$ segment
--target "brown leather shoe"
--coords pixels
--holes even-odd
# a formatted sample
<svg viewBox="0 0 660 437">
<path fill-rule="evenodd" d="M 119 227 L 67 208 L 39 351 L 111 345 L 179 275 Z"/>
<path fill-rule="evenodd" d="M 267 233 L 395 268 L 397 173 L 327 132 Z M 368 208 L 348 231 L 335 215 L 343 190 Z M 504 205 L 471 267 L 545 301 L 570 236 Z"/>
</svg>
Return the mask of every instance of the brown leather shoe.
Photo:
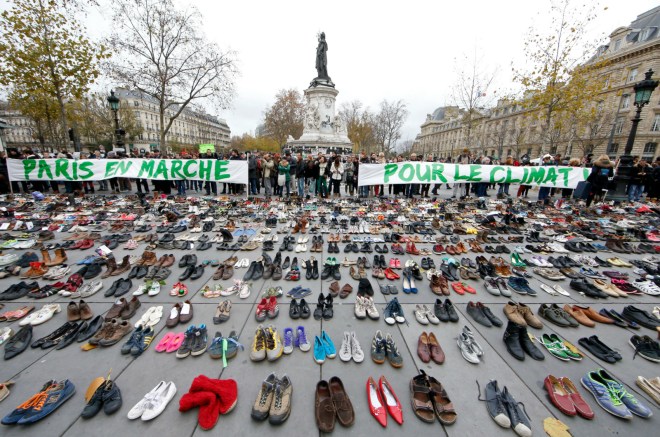
<svg viewBox="0 0 660 437">
<path fill-rule="evenodd" d="M 119 342 L 122 338 L 128 334 L 133 331 L 133 325 L 126 320 L 123 320 L 116 325 L 114 330 L 110 334 L 99 340 L 98 344 L 101 346 L 110 346 L 115 344 Z"/>
<path fill-rule="evenodd" d="M 518 325 L 527 326 L 525 319 L 519 311 L 519 307 L 518 304 L 510 301 L 503 307 L 503 312 L 510 321 Z"/>
<path fill-rule="evenodd" d="M 437 364 L 443 364 L 445 360 L 445 355 L 435 335 L 432 332 L 428 334 L 428 339 L 430 354 L 431 359 Z"/>
<path fill-rule="evenodd" d="M 123 310 L 129 305 L 125 298 L 122 297 L 117 301 L 115 303 L 108 312 L 105 316 L 105 320 L 108 321 L 114 319 L 118 319 Z"/>
<path fill-rule="evenodd" d="M 111 276 L 117 276 L 129 270 L 131 266 L 130 265 L 129 260 L 130 256 L 126 254 L 122 260 L 121 264 L 117 265 L 117 268 L 113 271 L 111 272 Z"/>
<path fill-rule="evenodd" d="M 315 416 L 318 429 L 322 432 L 328 433 L 333 431 L 335 423 L 336 413 L 335 407 L 332 400 L 328 381 L 322 380 L 317 383 L 315 395 Z"/>
<path fill-rule="evenodd" d="M 212 279 L 218 281 L 216 280 L 221 280 L 225 270 L 225 266 L 224 265 L 220 265 L 214 273 L 212 277 Z"/>
<path fill-rule="evenodd" d="M 89 306 L 85 301 L 81 300 L 80 301 L 78 307 L 80 315 L 81 320 L 88 320 L 92 318 L 93 316 L 93 312 Z"/>
<path fill-rule="evenodd" d="M 187 300 L 182 304 L 179 318 L 179 322 L 184 324 L 189 322 L 192 320 L 193 316 L 193 308 L 192 303 L 189 301 L 191 300 Z"/>
<path fill-rule="evenodd" d="M 45 263 L 41 262 L 31 262 L 30 267 L 24 274 L 20 275 L 21 278 L 28 279 L 40 278 L 41 277 L 48 272 L 49 268 Z"/>
<path fill-rule="evenodd" d="M 233 265 L 229 265 L 231 266 L 225 266 L 222 276 L 222 280 L 227 280 L 233 277 L 234 273 L 234 269 Z"/>
<path fill-rule="evenodd" d="M 79 321 L 81 318 L 80 310 L 78 304 L 75 302 L 70 302 L 67 307 L 67 317 L 68 321 L 72 322 Z"/>
<path fill-rule="evenodd" d="M 120 316 L 123 319 L 127 320 L 131 318 L 136 313 L 138 308 L 141 306 L 141 302 L 139 300 L 137 296 L 133 296 L 133 297 L 127 304 L 125 308 L 121 311 Z"/>
<path fill-rule="evenodd" d="M 115 270 L 117 269 L 117 265 L 115 259 L 113 258 L 108 258 L 106 265 L 107 270 L 101 276 L 102 280 L 104 278 L 110 277 Z"/>
<path fill-rule="evenodd" d="M 98 345 L 99 341 L 107 336 L 111 335 L 114 330 L 119 323 L 117 319 L 113 319 L 109 321 L 105 321 L 103 325 L 99 331 L 95 335 L 90 338 L 89 343 L 93 345 Z"/>
<path fill-rule="evenodd" d="M 518 311 L 522 316 L 526 322 L 526 324 L 534 328 L 539 329 L 543 328 L 543 324 L 541 321 L 532 311 L 527 305 L 520 303 L 518 306 Z"/>
<path fill-rule="evenodd" d="M 458 253 L 462 253 L 467 254 L 468 252 L 468 250 L 464 243 L 461 241 L 455 246 L 457 254 Z"/>
<path fill-rule="evenodd" d="M 50 264 L 52 261 L 50 257 L 49 251 L 45 249 L 41 249 L 42 261 L 47 265 L 52 265 Z"/>
<path fill-rule="evenodd" d="M 340 287 L 338 281 L 334 281 L 329 285 L 330 295 L 333 297 L 337 297 L 340 290 Z"/>
<path fill-rule="evenodd" d="M 440 274 L 438 274 L 438 279 L 437 279 L 439 283 L 441 292 L 443 296 L 448 296 L 450 295 L 449 284 L 447 279 L 444 275 Z"/>
<path fill-rule="evenodd" d="M 355 417 L 355 413 L 351 402 L 344 388 L 342 381 L 338 377 L 334 376 L 329 379 L 329 390 L 339 423 L 345 426 L 350 426 L 354 423 Z"/>
<path fill-rule="evenodd" d="M 437 295 L 442 295 L 442 290 L 440 278 L 443 275 L 437 274 L 431 276 L 430 287 L 432 292 Z"/>
<path fill-rule="evenodd" d="M 419 337 L 418 340 L 417 353 L 420 359 L 425 363 L 429 363 L 431 359 L 431 354 L 429 344 L 429 340 L 428 336 L 426 332 L 422 332 Z"/>
<path fill-rule="evenodd" d="M 61 249 L 55 249 L 54 254 L 55 254 L 55 258 L 46 263 L 46 265 L 51 266 L 61 265 L 65 263 L 66 262 L 68 258 L 66 254 L 65 250 L 60 248 Z"/>
<path fill-rule="evenodd" d="M 445 249 L 446 253 L 450 255 L 457 255 L 455 247 L 452 245 L 448 245 Z"/>
<path fill-rule="evenodd" d="M 607 317 L 603 316 L 596 311 L 589 307 L 582 307 L 577 305 L 573 305 L 573 310 L 579 310 L 590 319 L 598 323 L 613 324 L 614 322 L 613 320 Z"/>
<path fill-rule="evenodd" d="M 595 327 L 595 322 L 590 319 L 586 314 L 584 314 L 582 310 L 578 308 L 573 309 L 570 305 L 566 304 L 563 308 L 566 312 L 574 318 L 581 324 L 585 326 L 591 327 Z"/>
<path fill-rule="evenodd" d="M 353 290 L 353 288 L 350 284 L 346 283 L 342 288 L 339 294 L 339 297 L 343 299 L 347 297 Z"/>
</svg>

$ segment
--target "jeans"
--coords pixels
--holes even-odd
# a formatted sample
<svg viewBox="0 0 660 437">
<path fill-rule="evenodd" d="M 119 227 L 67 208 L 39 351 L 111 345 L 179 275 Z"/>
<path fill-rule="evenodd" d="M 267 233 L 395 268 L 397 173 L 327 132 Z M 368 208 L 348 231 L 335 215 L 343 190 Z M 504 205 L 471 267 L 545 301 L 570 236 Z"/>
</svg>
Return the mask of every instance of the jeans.
<svg viewBox="0 0 660 437">
<path fill-rule="evenodd" d="M 639 201 L 644 190 L 644 185 L 631 184 L 629 185 L 628 194 L 628 198 L 629 202 L 637 202 Z"/>
<path fill-rule="evenodd" d="M 327 196 L 328 192 L 327 182 L 325 177 L 319 177 L 317 180 L 317 195 L 322 196 Z"/>
<path fill-rule="evenodd" d="M 177 191 L 179 195 L 185 195 L 186 193 L 186 182 L 188 181 L 181 180 L 177 180 Z"/>
<path fill-rule="evenodd" d="M 290 196 L 290 180 L 285 180 L 285 181 L 284 185 L 279 187 L 280 195 L 283 196 L 284 194 L 284 189 L 286 189 L 286 195 L 287 197 Z"/>
<path fill-rule="evenodd" d="M 297 188 L 298 196 L 302 198 L 303 196 L 304 198 L 305 178 L 303 177 L 298 177 L 297 180 Z"/>
<path fill-rule="evenodd" d="M 550 196 L 550 192 L 551 188 L 549 187 L 540 187 L 538 196 L 538 200 L 544 200 Z"/>
<path fill-rule="evenodd" d="M 498 194 L 504 194 L 508 196 L 509 195 L 509 191 L 510 183 L 501 183 L 498 192 Z"/>
<path fill-rule="evenodd" d="M 250 194 L 255 195 L 259 194 L 258 193 L 257 184 L 257 178 L 249 178 L 249 190 Z"/>
<path fill-rule="evenodd" d="M 358 193 L 359 197 L 367 198 L 369 194 L 369 186 L 359 186 L 358 189 Z"/>
</svg>

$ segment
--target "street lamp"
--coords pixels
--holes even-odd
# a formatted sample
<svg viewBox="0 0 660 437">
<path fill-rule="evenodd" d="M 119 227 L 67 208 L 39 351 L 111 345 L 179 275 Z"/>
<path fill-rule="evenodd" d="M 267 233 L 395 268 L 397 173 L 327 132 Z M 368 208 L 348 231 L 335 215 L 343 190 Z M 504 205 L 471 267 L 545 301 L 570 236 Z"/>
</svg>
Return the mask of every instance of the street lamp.
<svg viewBox="0 0 660 437">
<path fill-rule="evenodd" d="M 627 199 L 627 189 L 630 179 L 633 158 L 631 155 L 639 122 L 641 121 L 641 114 L 642 108 L 648 104 L 652 93 L 659 83 L 658 81 L 652 80 L 653 70 L 649 69 L 645 74 L 644 80 L 634 85 L 635 97 L 634 104 L 637 108 L 635 116 L 632 120 L 632 126 L 627 141 L 624 153 L 620 158 L 615 179 L 616 183 L 616 188 L 613 194 L 607 196 L 611 200 L 617 200 L 619 201 Z"/>
<path fill-rule="evenodd" d="M 107 100 L 110 105 L 110 107 L 114 114 L 115 134 L 115 144 L 117 148 L 122 148 L 124 145 L 124 139 L 125 131 L 119 127 L 118 113 L 120 100 L 115 94 L 113 90 L 111 90 L 110 96 L 107 97 Z"/>
</svg>

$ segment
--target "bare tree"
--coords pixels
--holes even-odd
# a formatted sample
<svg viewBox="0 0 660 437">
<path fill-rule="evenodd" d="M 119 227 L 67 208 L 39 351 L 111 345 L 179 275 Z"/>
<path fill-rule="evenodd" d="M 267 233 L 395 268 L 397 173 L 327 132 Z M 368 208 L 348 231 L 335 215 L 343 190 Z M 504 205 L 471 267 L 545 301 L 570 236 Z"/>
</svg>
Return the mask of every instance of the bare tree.
<svg viewBox="0 0 660 437">
<path fill-rule="evenodd" d="M 294 89 L 280 90 L 276 96 L 274 104 L 264 112 L 264 124 L 268 136 L 276 140 L 279 146 L 284 146 L 289 136 L 292 136 L 297 139 L 303 134 L 305 102 L 300 92 Z"/>
<path fill-rule="evenodd" d="M 511 130 L 511 136 L 510 134 L 511 141 L 510 145 L 512 150 L 513 155 L 516 159 L 520 157 L 523 151 L 523 147 L 527 144 L 528 128 L 525 121 L 521 118 L 518 123 L 514 124 Z"/>
<path fill-rule="evenodd" d="M 614 120 L 614 116 L 610 113 L 605 113 L 602 102 L 598 102 L 587 109 L 589 110 L 579 112 L 574 118 L 572 126 L 572 137 L 583 156 L 585 156 L 607 141 Z"/>
<path fill-rule="evenodd" d="M 124 85 L 138 90 L 156 100 L 159 114 L 159 125 L 160 147 L 164 150 L 167 135 L 174 122 L 189 105 L 198 102 L 207 102 L 218 108 L 228 108 L 234 94 L 234 79 L 237 73 L 235 54 L 230 51 L 222 51 L 215 43 L 207 41 L 201 30 L 201 15 L 193 6 L 180 11 L 171 0 L 115 0 L 113 4 L 114 14 L 114 27 L 109 42 L 115 54 L 108 66 L 112 77 Z"/>
<path fill-rule="evenodd" d="M 401 130 L 408 116 L 408 111 L 405 103 L 401 100 L 389 103 L 386 99 L 380 103 L 380 111 L 376 117 L 375 124 L 374 135 L 376 140 L 376 144 L 382 147 L 382 151 L 388 154 L 393 152 L 401 136 Z"/>
<path fill-rule="evenodd" d="M 469 147 L 473 146 L 473 130 L 483 116 L 483 110 L 491 106 L 494 99 L 494 93 L 489 92 L 496 75 L 496 70 L 485 67 L 483 56 L 479 54 L 475 46 L 472 56 L 463 55 L 461 59 L 455 59 L 456 82 L 451 91 L 451 97 L 454 104 L 464 109 L 463 124 L 466 130 L 466 135 L 464 135 L 465 147 Z"/>
<path fill-rule="evenodd" d="M 363 104 L 358 99 L 351 102 L 342 104 L 339 115 L 343 120 L 347 129 L 347 133 L 349 138 L 359 152 L 363 150 L 369 153 L 375 150 L 376 141 L 375 138 L 375 120 L 376 116 L 367 108 L 363 108 Z"/>
</svg>

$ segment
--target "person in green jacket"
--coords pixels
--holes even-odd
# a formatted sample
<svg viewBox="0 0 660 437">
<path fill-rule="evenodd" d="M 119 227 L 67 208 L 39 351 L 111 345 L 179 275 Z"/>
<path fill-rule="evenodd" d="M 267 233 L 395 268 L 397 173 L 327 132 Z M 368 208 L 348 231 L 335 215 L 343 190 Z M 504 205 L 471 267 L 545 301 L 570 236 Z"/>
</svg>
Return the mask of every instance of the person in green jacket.
<svg viewBox="0 0 660 437">
<path fill-rule="evenodd" d="M 279 176 L 285 175 L 283 184 L 280 184 L 282 178 L 278 176 L 278 185 L 282 186 L 286 188 L 286 196 L 289 197 L 290 195 L 290 165 L 286 159 L 282 159 L 279 164 L 278 168 L 278 172 Z M 282 194 L 284 194 L 284 188 L 281 189 Z"/>
</svg>

